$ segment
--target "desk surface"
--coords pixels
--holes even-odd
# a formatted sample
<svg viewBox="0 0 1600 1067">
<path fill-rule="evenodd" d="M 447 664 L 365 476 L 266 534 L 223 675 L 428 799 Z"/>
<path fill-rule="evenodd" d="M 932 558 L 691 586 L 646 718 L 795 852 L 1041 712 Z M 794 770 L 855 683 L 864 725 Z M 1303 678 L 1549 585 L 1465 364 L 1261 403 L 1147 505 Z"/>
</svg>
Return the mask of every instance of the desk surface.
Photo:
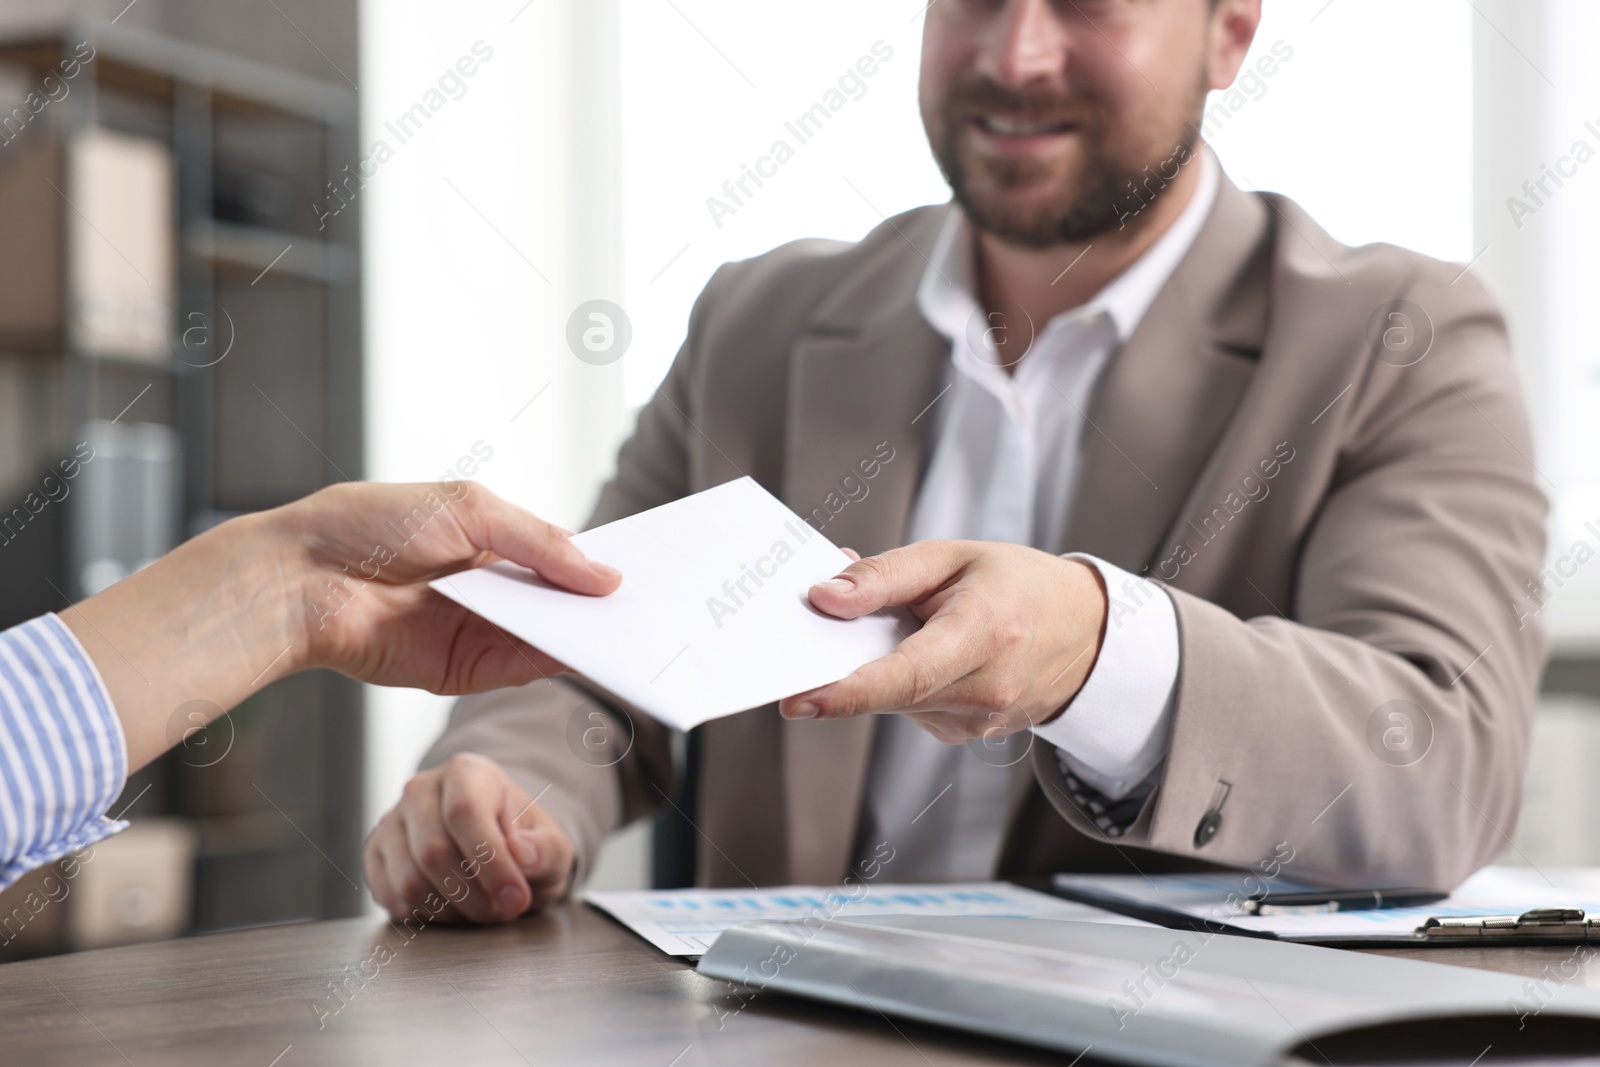
<svg viewBox="0 0 1600 1067">
<path fill-rule="evenodd" d="M 427 927 L 407 941 L 393 926 L 367 919 L 275 927 L 0 965 L 0 1049 L 7 1064 L 137 1067 L 180 1065 L 267 1067 L 368 1063 L 397 1067 L 444 1064 L 623 1063 L 659 1067 L 744 1063 L 909 1065 L 1061 1063 L 1057 1056 L 898 1020 L 766 994 L 741 1003 L 681 961 L 666 957 L 587 905 L 570 904 L 504 929 Z M 1572 948 L 1388 949 L 1385 953 L 1535 976 L 1570 956 Z M 1585 969 L 1580 980 L 1600 987 L 1600 969 Z M 330 991 L 330 981 L 346 980 L 342 1001 Z"/>
</svg>

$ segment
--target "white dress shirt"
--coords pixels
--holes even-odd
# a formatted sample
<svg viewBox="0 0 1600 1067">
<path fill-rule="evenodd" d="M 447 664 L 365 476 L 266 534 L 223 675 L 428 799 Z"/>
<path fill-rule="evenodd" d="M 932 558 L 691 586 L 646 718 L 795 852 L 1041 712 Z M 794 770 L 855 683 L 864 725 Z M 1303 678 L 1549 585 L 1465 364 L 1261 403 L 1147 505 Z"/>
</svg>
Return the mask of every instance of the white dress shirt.
<svg viewBox="0 0 1600 1067">
<path fill-rule="evenodd" d="M 1216 196 L 1218 163 L 1202 148 L 1195 163 L 1201 168 L 1197 192 L 1176 221 L 1137 261 L 1083 305 L 1053 317 L 1034 332 L 1027 325 L 994 332 L 976 294 L 972 228 L 954 209 L 931 254 L 916 297 L 924 319 L 952 343 L 946 390 L 932 407 L 931 457 L 913 508 L 908 540 L 975 539 L 1025 544 L 1054 553 L 1065 529 L 1083 435 L 1093 390 L 1107 362 L 1126 341 L 1197 236 Z M 1002 842 L 1011 779 L 1027 771 L 1029 738 L 947 747 L 902 715 L 884 715 L 877 723 L 858 843 L 865 856 L 882 840 L 895 847 L 894 878 L 898 881 L 960 881 L 992 878 Z M 1127 796 L 1150 776 L 1165 756 L 1171 700 L 1179 663 L 1177 624 L 1171 600 L 1157 585 L 1093 557 L 1073 555 L 1100 570 L 1112 605 L 1105 636 L 1091 675 L 1062 716 L 1032 730 L 1034 737 L 1055 746 L 1064 771 L 1116 801 Z"/>
</svg>

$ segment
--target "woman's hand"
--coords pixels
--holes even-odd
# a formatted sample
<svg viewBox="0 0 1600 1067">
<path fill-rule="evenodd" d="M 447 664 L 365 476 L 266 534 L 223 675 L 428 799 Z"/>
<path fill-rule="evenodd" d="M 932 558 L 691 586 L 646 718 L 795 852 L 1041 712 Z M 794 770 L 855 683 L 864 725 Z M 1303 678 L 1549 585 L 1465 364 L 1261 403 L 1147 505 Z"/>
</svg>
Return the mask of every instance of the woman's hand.
<svg viewBox="0 0 1600 1067">
<path fill-rule="evenodd" d="M 504 559 L 537 571 L 549 582 L 576 592 L 602 596 L 617 588 L 621 577 L 615 569 L 587 560 L 563 531 L 472 482 L 412 485 L 346 484 L 333 486 L 275 513 L 275 539 L 291 549 L 288 565 L 302 591 L 301 665 L 333 668 L 363 681 L 454 694 L 518 685 L 564 670 L 564 666 L 428 587 L 430 580 Z"/>
<path fill-rule="evenodd" d="M 214 718 L 274 680 L 304 668 L 331 668 L 368 682 L 456 693 L 514 685 L 563 669 L 561 665 L 432 590 L 426 585 L 432 579 L 501 559 L 532 568 L 553 584 L 590 596 L 610 593 L 622 580 L 616 570 L 590 563 L 569 541 L 570 534 L 466 481 L 403 485 L 344 483 L 280 508 L 231 520 L 191 540 L 108 590 L 60 613 L 98 668 L 124 726 L 130 770 L 144 764 L 201 724 L 195 708 L 209 708 Z"/>
</svg>

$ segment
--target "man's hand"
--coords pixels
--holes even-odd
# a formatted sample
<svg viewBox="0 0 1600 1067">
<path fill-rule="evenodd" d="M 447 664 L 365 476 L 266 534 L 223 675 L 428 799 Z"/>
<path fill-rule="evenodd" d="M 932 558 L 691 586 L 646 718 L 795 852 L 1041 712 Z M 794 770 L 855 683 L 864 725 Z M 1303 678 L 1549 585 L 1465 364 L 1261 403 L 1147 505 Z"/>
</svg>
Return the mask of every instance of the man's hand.
<svg viewBox="0 0 1600 1067">
<path fill-rule="evenodd" d="M 397 918 L 403 918 L 423 907 L 434 920 L 504 923 L 557 901 L 567 890 L 574 862 L 574 847 L 562 828 L 507 776 L 498 764 L 480 755 L 456 754 L 439 767 L 418 773 L 407 783 L 400 802 L 383 817 L 367 840 L 363 857 L 367 881 L 376 901 Z"/>
<path fill-rule="evenodd" d="M 779 709 L 786 718 L 837 718 L 900 710 L 947 745 L 1007 735 L 1052 719 L 1077 693 L 1093 669 L 1103 635 L 1107 598 L 1097 570 L 1088 565 L 1018 545 L 970 541 L 925 541 L 855 562 L 837 577 L 813 586 L 808 597 L 818 609 L 840 618 L 855 618 L 888 606 L 905 605 L 925 623 L 888 655 L 865 665 L 838 682 L 784 699 Z"/>
</svg>

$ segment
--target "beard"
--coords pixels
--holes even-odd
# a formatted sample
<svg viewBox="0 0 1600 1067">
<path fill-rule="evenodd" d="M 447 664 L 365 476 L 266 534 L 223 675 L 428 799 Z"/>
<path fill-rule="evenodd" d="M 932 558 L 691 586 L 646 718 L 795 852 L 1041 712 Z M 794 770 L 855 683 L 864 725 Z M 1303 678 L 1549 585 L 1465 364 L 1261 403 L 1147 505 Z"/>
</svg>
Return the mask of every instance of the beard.
<svg viewBox="0 0 1600 1067">
<path fill-rule="evenodd" d="M 1138 133 L 1125 122 L 1119 123 L 1109 107 L 1095 97 L 1063 96 L 1043 86 L 1012 90 L 983 77 L 957 84 L 939 105 L 937 129 L 929 125 L 930 144 L 937 162 L 956 199 L 972 224 L 1007 243 L 1032 248 L 1082 243 L 1108 231 L 1121 228 L 1130 214 L 1137 214 L 1163 194 L 1175 172 L 1165 172 L 1165 179 L 1149 180 L 1174 158 L 1193 159 L 1204 92 L 1199 93 L 1189 109 L 1194 118 L 1131 144 L 1129 140 Z M 979 117 L 997 113 L 1021 122 L 1055 126 L 1071 124 L 1084 153 L 1081 165 L 1064 164 L 1055 159 L 985 157 L 968 148 L 962 133 Z"/>
</svg>

